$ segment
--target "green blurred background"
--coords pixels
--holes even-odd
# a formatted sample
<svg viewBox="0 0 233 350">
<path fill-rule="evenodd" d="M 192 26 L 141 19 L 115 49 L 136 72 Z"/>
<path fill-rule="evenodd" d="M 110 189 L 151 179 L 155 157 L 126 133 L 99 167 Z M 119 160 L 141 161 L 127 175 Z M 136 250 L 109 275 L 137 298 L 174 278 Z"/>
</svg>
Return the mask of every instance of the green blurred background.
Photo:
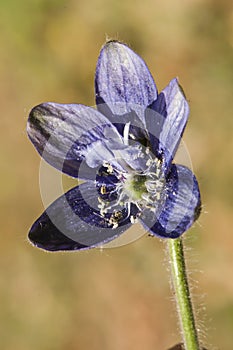
<svg viewBox="0 0 233 350">
<path fill-rule="evenodd" d="M 211 349 L 233 350 L 233 234 L 231 225 L 233 197 L 232 175 L 233 171 L 232 154 L 233 149 L 232 96 L 233 76 L 232 72 L 233 20 L 232 2 L 224 0 L 186 0 L 163 1 L 153 0 L 135 1 L 95 0 L 91 1 L 59 0 L 0 0 L 0 60 L 1 160 L 1 194 L 0 295 L 0 349 L 7 350 L 87 350 L 165 350 L 180 340 L 175 311 L 171 295 L 163 242 L 146 236 L 132 244 L 117 249 L 91 250 L 86 252 L 66 254 L 47 254 L 32 247 L 27 241 L 27 233 L 30 226 L 43 210 L 38 181 L 40 159 L 27 138 L 25 129 L 28 112 L 35 105 L 45 101 L 68 102 L 79 102 L 89 105 L 94 105 L 94 94 L 93 83 L 96 60 L 101 47 L 107 37 L 123 40 L 144 58 L 150 68 L 160 91 L 174 76 L 178 76 L 190 103 L 191 113 L 185 138 L 201 188 L 204 207 L 202 217 L 186 235 L 186 244 L 193 249 L 187 251 L 193 293 L 196 301 L 198 323 L 204 343 Z"/>
</svg>

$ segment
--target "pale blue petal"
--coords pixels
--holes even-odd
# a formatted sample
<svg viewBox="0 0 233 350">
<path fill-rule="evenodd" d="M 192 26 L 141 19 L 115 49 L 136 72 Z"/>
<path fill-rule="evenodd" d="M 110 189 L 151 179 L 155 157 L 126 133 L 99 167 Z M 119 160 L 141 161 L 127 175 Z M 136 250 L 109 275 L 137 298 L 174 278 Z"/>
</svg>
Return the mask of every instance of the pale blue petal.
<svg viewBox="0 0 233 350">
<path fill-rule="evenodd" d="M 148 68 L 145 63 L 137 54 L 124 44 L 116 41 L 110 41 L 105 44 L 100 53 L 97 64 L 95 81 L 96 93 L 96 102 L 99 109 L 103 108 L 105 107 L 100 105 L 106 103 L 109 107 L 113 115 L 123 116 L 135 110 L 143 125 L 145 125 L 143 110 L 157 98 L 157 91 L 156 86 Z"/>
<path fill-rule="evenodd" d="M 110 152 L 105 142 L 112 141 L 122 143 L 122 139 L 117 130 L 108 119 L 95 109 L 81 105 L 73 104 L 44 103 L 33 108 L 30 113 L 27 125 L 27 130 L 29 137 L 39 153 L 46 161 L 56 168 L 74 177 L 87 178 L 92 178 L 93 171 L 92 164 L 86 164 L 85 156 L 88 151 L 88 147 L 91 146 L 97 142 L 101 142 L 100 154 L 98 154 L 98 149 L 96 149 L 95 160 L 102 159 L 102 154 Z M 82 168 L 82 174 L 79 173 L 80 165 Z"/>
<path fill-rule="evenodd" d="M 147 127 L 150 133 L 151 142 L 154 153 L 159 155 L 163 154 L 167 166 L 169 167 L 178 147 L 187 122 L 189 113 L 189 106 L 181 88 L 178 83 L 177 79 L 173 79 L 163 91 L 159 95 L 157 99 L 150 107 L 153 110 L 148 109 L 146 116 Z"/>
</svg>

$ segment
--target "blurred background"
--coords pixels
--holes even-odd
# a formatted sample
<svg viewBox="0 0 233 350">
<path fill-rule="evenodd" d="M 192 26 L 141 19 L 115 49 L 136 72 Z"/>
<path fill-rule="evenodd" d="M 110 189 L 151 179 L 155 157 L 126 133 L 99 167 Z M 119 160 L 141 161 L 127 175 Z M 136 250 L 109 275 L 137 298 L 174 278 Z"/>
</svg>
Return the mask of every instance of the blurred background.
<svg viewBox="0 0 233 350">
<path fill-rule="evenodd" d="M 232 116 L 233 58 L 233 9 L 231 0 L 187 0 L 161 1 L 155 0 L 135 1 L 96 0 L 90 1 L 68 0 L 0 0 L 0 141 L 1 186 L 0 299 L 0 349 L 7 350 L 84 350 L 88 349 L 95 350 L 165 350 L 180 341 L 175 309 L 170 290 L 164 242 L 145 236 L 134 243 L 120 248 L 88 251 L 68 254 L 64 253 L 50 254 L 33 248 L 27 241 L 27 233 L 31 225 L 44 209 L 40 198 L 39 173 L 40 158 L 27 138 L 25 130 L 28 112 L 34 105 L 47 101 L 66 103 L 76 102 L 90 105 L 94 105 L 94 70 L 99 51 L 107 37 L 121 40 L 127 43 L 146 60 L 160 91 L 173 77 L 178 76 L 191 105 L 191 115 L 184 139 L 188 147 L 201 188 L 204 210 L 198 222 L 186 235 L 187 255 L 201 338 L 208 349 L 233 350 L 233 234 L 231 225 L 233 198 L 232 174 L 233 128 Z"/>
</svg>

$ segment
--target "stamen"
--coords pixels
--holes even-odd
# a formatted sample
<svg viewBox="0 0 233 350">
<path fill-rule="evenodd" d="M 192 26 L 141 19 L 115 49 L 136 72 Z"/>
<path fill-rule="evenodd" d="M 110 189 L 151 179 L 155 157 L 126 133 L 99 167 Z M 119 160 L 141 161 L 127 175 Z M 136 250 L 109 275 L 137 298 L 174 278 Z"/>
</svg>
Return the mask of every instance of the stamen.
<svg viewBox="0 0 233 350">
<path fill-rule="evenodd" d="M 133 216 L 132 214 L 130 217 L 131 224 L 132 223 L 133 224 L 138 222 L 138 218 Z"/>
<path fill-rule="evenodd" d="M 129 145 L 129 136 L 130 122 L 129 122 L 127 123 L 126 123 L 124 128 L 123 135 L 124 144 L 127 145 Z"/>
</svg>

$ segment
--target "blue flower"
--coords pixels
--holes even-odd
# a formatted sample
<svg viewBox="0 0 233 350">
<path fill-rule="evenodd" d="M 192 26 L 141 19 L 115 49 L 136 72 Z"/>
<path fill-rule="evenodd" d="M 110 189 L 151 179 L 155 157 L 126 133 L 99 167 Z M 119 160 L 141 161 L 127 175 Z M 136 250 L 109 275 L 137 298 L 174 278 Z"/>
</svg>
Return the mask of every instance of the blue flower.
<svg viewBox="0 0 233 350">
<path fill-rule="evenodd" d="M 159 95 L 155 83 L 144 61 L 127 46 L 117 41 L 109 41 L 103 46 L 98 59 L 95 78 L 96 101 L 97 109 L 78 104 L 42 103 L 31 110 L 29 117 L 27 127 L 29 137 L 39 153 L 47 162 L 64 173 L 85 181 L 69 191 L 52 203 L 33 225 L 29 233 L 29 240 L 39 248 L 52 251 L 61 250 L 77 250 L 95 247 L 110 241 L 122 234 L 133 224 L 139 221 L 151 235 L 166 238 L 177 238 L 188 229 L 199 216 L 201 209 L 200 193 L 197 181 L 192 171 L 185 166 L 174 164 L 173 160 L 187 122 L 189 111 L 189 106 L 179 85 L 177 79 L 173 79 Z"/>
</svg>

